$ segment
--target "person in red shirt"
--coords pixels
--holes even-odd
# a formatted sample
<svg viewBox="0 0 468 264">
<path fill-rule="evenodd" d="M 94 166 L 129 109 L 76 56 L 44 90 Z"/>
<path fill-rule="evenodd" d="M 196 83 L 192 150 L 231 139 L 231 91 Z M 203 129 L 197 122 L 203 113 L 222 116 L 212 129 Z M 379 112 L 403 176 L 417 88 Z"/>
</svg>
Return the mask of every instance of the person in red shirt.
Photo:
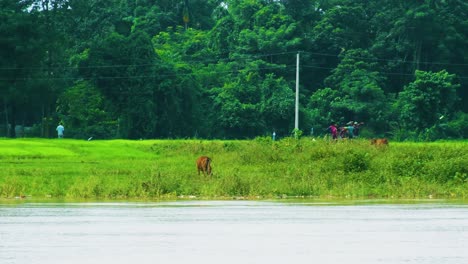
<svg viewBox="0 0 468 264">
<path fill-rule="evenodd" d="M 335 123 L 333 123 L 328 127 L 328 131 L 329 131 L 331 135 L 333 140 L 337 140 L 337 128 Z"/>
</svg>

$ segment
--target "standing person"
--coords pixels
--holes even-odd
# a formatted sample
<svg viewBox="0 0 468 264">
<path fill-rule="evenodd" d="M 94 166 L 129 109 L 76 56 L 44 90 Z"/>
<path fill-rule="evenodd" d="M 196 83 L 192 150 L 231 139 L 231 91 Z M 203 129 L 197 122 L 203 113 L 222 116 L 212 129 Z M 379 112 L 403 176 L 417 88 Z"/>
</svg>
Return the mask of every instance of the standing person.
<svg viewBox="0 0 468 264">
<path fill-rule="evenodd" d="M 347 127 L 349 139 L 355 138 L 354 137 L 354 130 L 355 128 L 353 124 L 352 124 Z"/>
<path fill-rule="evenodd" d="M 57 126 L 56 130 L 58 135 L 58 138 L 63 138 L 64 134 L 64 130 L 65 130 L 63 125 L 61 123 Z"/>
<path fill-rule="evenodd" d="M 360 126 L 364 124 L 363 122 L 357 123 L 359 122 L 354 122 L 354 137 L 358 137 L 359 135 L 360 130 Z"/>
<path fill-rule="evenodd" d="M 339 138 L 344 139 L 348 137 L 348 130 L 346 126 L 342 127 L 340 127 L 340 132 L 339 130 L 340 136 L 341 137 Z"/>
<path fill-rule="evenodd" d="M 275 141 L 276 139 L 276 135 L 275 131 L 273 131 L 272 136 L 272 140 Z"/>
<path fill-rule="evenodd" d="M 333 123 L 328 127 L 328 131 L 331 133 L 332 139 L 336 141 L 337 139 L 337 128 L 335 123 Z"/>
</svg>

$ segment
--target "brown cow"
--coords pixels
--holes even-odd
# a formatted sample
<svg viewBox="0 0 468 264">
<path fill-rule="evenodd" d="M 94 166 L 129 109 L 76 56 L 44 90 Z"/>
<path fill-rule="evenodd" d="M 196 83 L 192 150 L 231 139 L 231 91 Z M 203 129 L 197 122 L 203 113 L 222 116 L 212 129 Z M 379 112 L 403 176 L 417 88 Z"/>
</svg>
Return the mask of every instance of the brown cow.
<svg viewBox="0 0 468 264">
<path fill-rule="evenodd" d="M 196 161 L 196 162 L 198 173 L 199 176 L 201 170 L 205 176 L 205 174 L 211 175 L 212 170 L 211 165 L 211 158 L 210 158 L 207 156 L 200 156 Z"/>
<path fill-rule="evenodd" d="M 371 139 L 371 143 L 372 145 L 381 146 L 388 146 L 388 139 L 386 138 L 379 138 L 375 139 Z"/>
</svg>

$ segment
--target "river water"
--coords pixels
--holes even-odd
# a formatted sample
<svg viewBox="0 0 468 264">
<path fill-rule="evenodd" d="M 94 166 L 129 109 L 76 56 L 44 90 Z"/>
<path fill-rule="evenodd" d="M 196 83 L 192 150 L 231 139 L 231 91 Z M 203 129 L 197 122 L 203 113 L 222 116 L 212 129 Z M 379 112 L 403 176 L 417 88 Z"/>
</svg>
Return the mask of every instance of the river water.
<svg viewBox="0 0 468 264">
<path fill-rule="evenodd" d="M 0 264 L 40 264 L 139 263 L 233 263 L 237 264 L 254 263 L 360 263 L 445 263 L 468 263 L 468 205 L 460 205 L 437 203 L 405 204 L 369 204 L 347 205 L 320 203 L 291 203 L 240 201 L 192 201 L 186 202 L 138 203 L 26 203 L 0 204 Z"/>
</svg>

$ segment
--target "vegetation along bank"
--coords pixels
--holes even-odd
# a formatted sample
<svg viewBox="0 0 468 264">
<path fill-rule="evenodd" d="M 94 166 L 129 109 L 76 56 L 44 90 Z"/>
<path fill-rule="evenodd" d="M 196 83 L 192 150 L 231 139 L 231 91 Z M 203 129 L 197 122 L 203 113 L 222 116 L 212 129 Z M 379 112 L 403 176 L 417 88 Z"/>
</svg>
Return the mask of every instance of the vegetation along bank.
<svg viewBox="0 0 468 264">
<path fill-rule="evenodd" d="M 299 114 L 299 127 L 308 132 L 313 128 L 316 135 L 321 133 L 333 122 L 344 124 L 351 120 L 365 123 L 363 134 L 391 137 L 395 140 L 426 141 L 468 138 L 468 32 L 467 20 L 468 0 L 421 1 L 385 0 L 183 0 L 110 0 L 106 1 L 90 0 L 1 0 L 0 5 L 0 36 L 6 36 L 0 42 L 0 137 L 55 137 L 58 123 L 65 125 L 65 138 L 86 139 L 150 139 L 159 138 L 251 139 L 261 135 L 271 135 L 274 130 L 280 138 L 288 135 L 295 127 L 296 84 L 298 88 Z"/>
<path fill-rule="evenodd" d="M 69 139 L 0 139 L 0 198 L 5 199 L 173 199 L 181 198 L 218 199 L 242 198 L 249 199 L 265 199 L 283 197 L 339 198 L 435 198 L 466 199 L 468 195 L 468 141 L 424 143 L 390 142 L 389 146 L 376 146 L 364 139 L 334 142 L 322 139 L 302 138 L 298 140 L 291 138 L 273 141 L 269 138 L 258 138 L 254 140 L 239 141 L 217 140 L 142 140 L 136 141 L 122 140 L 85 141 Z M 211 176 L 198 175 L 195 160 L 200 155 L 211 156 L 213 172 Z"/>
</svg>

